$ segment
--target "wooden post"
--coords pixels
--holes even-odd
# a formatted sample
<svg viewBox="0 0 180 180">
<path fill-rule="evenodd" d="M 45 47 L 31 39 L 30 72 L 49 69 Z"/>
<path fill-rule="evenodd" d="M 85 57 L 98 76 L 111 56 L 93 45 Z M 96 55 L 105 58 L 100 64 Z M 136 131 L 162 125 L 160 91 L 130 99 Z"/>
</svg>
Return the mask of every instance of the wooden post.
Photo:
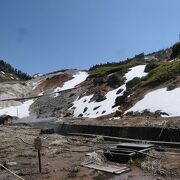
<svg viewBox="0 0 180 180">
<path fill-rule="evenodd" d="M 39 166 L 39 172 L 41 173 L 42 172 L 41 165 L 41 157 L 40 150 L 38 150 L 38 154 Z"/>
<path fill-rule="evenodd" d="M 34 144 L 35 148 L 38 152 L 38 156 L 39 168 L 39 172 L 41 173 L 42 172 L 41 163 L 41 153 L 40 153 L 42 145 L 41 139 L 42 138 L 38 137 L 34 139 Z"/>
</svg>

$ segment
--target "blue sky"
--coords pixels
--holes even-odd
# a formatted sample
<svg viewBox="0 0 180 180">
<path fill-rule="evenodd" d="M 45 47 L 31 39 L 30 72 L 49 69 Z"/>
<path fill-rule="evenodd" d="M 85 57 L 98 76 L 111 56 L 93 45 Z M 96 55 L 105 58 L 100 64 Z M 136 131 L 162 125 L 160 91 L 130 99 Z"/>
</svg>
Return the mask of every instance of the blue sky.
<svg viewBox="0 0 180 180">
<path fill-rule="evenodd" d="M 171 46 L 178 40 L 178 35 L 180 32 L 180 23 L 179 19 L 180 15 L 180 0 L 0 0 L 0 58 L 5 60 L 17 68 L 31 74 L 39 72 L 43 73 L 66 68 L 74 68 L 87 69 L 92 65 L 109 61 L 119 61 L 143 52 L 147 53 Z"/>
</svg>

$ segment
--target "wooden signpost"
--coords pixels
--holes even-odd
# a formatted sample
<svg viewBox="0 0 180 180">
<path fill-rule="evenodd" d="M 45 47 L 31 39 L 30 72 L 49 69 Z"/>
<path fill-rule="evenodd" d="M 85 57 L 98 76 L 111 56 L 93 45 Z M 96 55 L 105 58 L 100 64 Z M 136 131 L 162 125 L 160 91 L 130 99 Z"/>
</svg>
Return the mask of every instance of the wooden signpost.
<svg viewBox="0 0 180 180">
<path fill-rule="evenodd" d="M 42 147 L 42 142 L 40 137 L 38 137 L 34 139 L 34 144 L 35 148 L 38 152 L 38 156 L 39 168 L 39 169 L 40 174 L 42 170 L 41 167 L 41 156 L 40 152 Z"/>
</svg>

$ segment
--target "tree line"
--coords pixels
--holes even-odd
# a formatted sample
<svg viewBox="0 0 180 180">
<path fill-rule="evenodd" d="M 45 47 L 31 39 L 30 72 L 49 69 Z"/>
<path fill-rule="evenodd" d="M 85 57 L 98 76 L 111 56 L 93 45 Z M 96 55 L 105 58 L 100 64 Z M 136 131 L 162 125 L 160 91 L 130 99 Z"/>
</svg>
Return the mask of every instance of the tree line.
<svg viewBox="0 0 180 180">
<path fill-rule="evenodd" d="M 90 67 L 89 71 L 91 71 L 100 67 L 111 67 L 115 66 L 122 65 L 129 63 L 131 60 L 135 60 L 139 59 L 140 60 L 144 59 L 144 55 L 145 57 L 144 53 L 141 53 L 136 55 L 132 58 L 128 58 L 125 60 L 117 62 L 109 62 L 102 64 L 97 64 L 91 67 Z"/>
<path fill-rule="evenodd" d="M 30 80 L 32 77 L 26 73 L 22 72 L 22 71 L 17 69 L 13 67 L 9 64 L 2 60 L 0 60 L 0 71 L 2 71 L 6 73 L 9 73 L 14 74 L 21 80 Z"/>
</svg>

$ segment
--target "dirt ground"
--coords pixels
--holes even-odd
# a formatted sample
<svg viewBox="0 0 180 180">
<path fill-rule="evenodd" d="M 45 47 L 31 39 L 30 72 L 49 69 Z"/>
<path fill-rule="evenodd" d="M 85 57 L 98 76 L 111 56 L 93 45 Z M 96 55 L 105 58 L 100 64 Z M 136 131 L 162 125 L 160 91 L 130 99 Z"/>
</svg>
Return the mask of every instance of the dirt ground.
<svg viewBox="0 0 180 180">
<path fill-rule="evenodd" d="M 39 173 L 38 166 L 37 152 L 34 148 L 34 139 L 40 134 L 40 129 L 26 127 L 10 126 L 0 126 L 0 137 L 1 141 L 0 146 L 0 164 L 3 164 L 11 170 L 26 180 L 40 180 L 44 179 L 51 180 L 64 180 L 68 179 L 79 180 L 129 180 L 137 180 L 141 179 L 143 180 L 166 179 L 180 179 L 180 149 L 165 149 L 161 152 L 153 150 L 153 154 L 161 159 L 146 158 L 140 161 L 136 161 L 126 164 L 122 164 L 109 162 L 103 157 L 101 152 L 103 148 L 115 146 L 116 142 L 106 142 L 101 138 L 96 138 L 96 139 L 73 136 L 69 136 L 67 137 L 55 134 L 47 135 L 40 135 L 43 143 L 43 147 L 41 151 L 42 159 L 42 173 Z M 82 167 L 81 163 L 89 161 L 102 164 L 115 165 L 120 167 L 125 166 L 130 167 L 130 171 L 120 175 L 116 175 Z M 17 178 L 2 168 L 0 168 L 0 180 L 16 180 Z M 84 156 L 89 152 L 98 152 L 93 156 Z"/>
</svg>

